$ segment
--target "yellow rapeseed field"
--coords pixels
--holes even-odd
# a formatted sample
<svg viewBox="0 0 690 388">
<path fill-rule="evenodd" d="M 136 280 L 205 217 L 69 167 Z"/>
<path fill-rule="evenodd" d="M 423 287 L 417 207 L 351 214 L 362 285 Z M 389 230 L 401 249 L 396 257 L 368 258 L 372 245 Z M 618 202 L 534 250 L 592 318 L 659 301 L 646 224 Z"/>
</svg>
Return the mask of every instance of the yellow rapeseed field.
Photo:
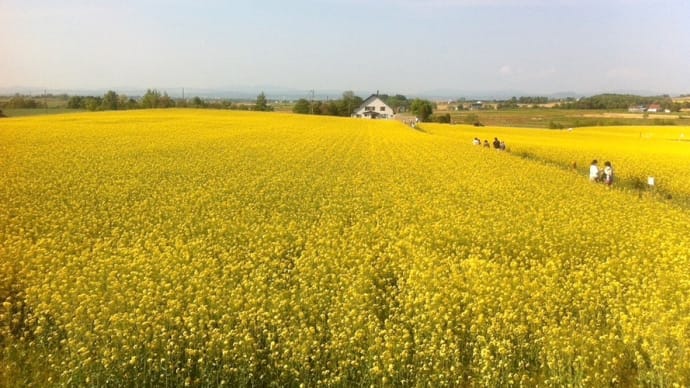
<svg viewBox="0 0 690 388">
<path fill-rule="evenodd" d="M 690 127 L 669 126 L 665 127 L 597 127 L 560 130 L 497 128 L 477 128 L 466 126 L 454 126 L 427 124 L 428 130 L 438 135 L 461 139 L 477 137 L 491 141 L 496 137 L 508 139 L 511 150 L 521 156 L 548 162 L 570 169 L 574 163 L 580 172 L 585 175 L 592 160 L 597 159 L 601 169 L 605 160 L 611 161 L 616 171 L 616 179 L 623 187 L 636 190 L 647 186 L 647 177 L 654 177 L 656 192 L 676 199 L 690 206 L 690 179 L 686 179 L 690 170 Z"/>
<path fill-rule="evenodd" d="M 569 386 L 690 386 L 690 258 L 690 144 L 679 136 L 690 128 L 604 128 L 546 131 L 423 124 L 418 131 L 396 122 L 242 112 L 180 110 L 74 114 L 0 120 L 0 386 Z M 590 159 L 612 160 L 619 179 L 612 189 L 588 182 L 585 171 Z M 472 137 L 505 139 L 510 152 L 500 152 L 471 145 Z M 658 192 L 636 184 L 651 174 L 658 178 Z"/>
</svg>

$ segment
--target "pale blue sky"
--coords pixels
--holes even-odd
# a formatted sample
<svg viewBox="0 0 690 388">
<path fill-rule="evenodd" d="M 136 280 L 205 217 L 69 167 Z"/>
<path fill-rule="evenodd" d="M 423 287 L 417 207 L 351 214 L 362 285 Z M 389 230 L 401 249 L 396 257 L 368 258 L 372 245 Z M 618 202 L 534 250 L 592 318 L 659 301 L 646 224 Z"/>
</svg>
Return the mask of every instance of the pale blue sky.
<svg viewBox="0 0 690 388">
<path fill-rule="evenodd" d="M 535 94 L 569 91 L 585 94 L 612 91 L 633 90 L 669 93 L 690 93 L 690 0 L 395 0 L 185 1 L 144 0 L 98 1 L 76 0 L 51 1 L 29 0 L 0 0 L 0 87 L 28 86 L 44 89 L 222 88 L 275 86 L 303 90 L 356 90 L 411 94 L 440 89 L 471 91 L 515 90 Z"/>
</svg>

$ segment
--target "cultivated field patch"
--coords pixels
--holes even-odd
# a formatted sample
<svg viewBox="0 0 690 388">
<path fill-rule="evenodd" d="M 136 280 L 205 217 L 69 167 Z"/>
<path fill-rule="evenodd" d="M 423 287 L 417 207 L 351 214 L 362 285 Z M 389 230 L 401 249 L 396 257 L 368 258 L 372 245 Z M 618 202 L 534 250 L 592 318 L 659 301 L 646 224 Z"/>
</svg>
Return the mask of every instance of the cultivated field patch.
<svg viewBox="0 0 690 388">
<path fill-rule="evenodd" d="M 682 197 L 690 193 L 688 142 L 668 141 L 679 136 L 678 128 L 649 129 L 617 127 L 551 131 L 423 124 L 420 132 L 396 122 L 226 111 L 153 110 L 3 119 L 0 123 L 0 385 L 9 386 L 202 386 L 370 386 L 529 386 L 690 385 L 690 220 Z M 584 170 L 593 158 L 613 161 L 619 179 L 612 188 L 588 182 Z M 474 137 L 506 140 L 507 153 L 470 144 Z M 659 192 L 635 187 L 635 179 L 655 175 Z"/>
</svg>

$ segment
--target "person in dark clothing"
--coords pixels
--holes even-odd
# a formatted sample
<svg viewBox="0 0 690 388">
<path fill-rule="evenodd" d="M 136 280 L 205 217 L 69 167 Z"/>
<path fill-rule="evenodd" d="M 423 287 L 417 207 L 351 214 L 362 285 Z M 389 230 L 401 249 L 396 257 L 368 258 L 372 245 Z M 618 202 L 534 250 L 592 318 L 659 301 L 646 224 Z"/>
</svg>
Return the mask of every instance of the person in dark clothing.
<svg viewBox="0 0 690 388">
<path fill-rule="evenodd" d="M 613 182 L 613 175 L 614 175 L 612 166 L 610 161 L 605 161 L 605 166 L 603 172 L 603 180 L 606 185 L 611 186 Z"/>
</svg>

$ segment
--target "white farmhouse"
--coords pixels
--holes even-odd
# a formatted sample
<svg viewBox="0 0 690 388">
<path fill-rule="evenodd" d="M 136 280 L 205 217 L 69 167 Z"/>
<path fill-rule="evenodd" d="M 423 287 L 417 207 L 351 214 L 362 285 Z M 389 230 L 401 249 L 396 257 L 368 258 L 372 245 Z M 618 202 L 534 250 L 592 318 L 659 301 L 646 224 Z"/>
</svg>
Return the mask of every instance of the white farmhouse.
<svg viewBox="0 0 690 388">
<path fill-rule="evenodd" d="M 661 106 L 658 104 L 650 104 L 648 108 L 647 107 L 647 112 L 655 113 L 661 111 Z"/>
<path fill-rule="evenodd" d="M 363 102 L 353 113 L 351 117 L 375 119 L 388 119 L 394 117 L 395 113 L 391 107 L 381 100 L 377 94 L 374 94 L 363 101 Z"/>
</svg>

